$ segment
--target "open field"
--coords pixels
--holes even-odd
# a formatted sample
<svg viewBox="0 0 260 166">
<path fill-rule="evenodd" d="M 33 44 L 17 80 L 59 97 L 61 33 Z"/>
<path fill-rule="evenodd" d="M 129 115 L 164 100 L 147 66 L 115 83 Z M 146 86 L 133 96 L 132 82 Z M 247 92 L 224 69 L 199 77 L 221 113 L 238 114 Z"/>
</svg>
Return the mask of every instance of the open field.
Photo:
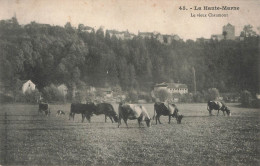
<svg viewBox="0 0 260 166">
<path fill-rule="evenodd" d="M 147 128 L 144 122 L 143 127 L 139 128 L 136 120 L 129 122 L 129 128 L 127 128 L 123 122 L 120 128 L 109 120 L 105 124 L 103 115 L 97 116 L 93 116 L 90 123 L 87 122 L 81 123 L 81 115 L 75 115 L 75 121 L 69 121 L 67 116 L 71 105 L 51 105 L 51 109 L 52 113 L 50 117 L 37 114 L 38 105 L 24 105 L 20 104 L 8 105 L 1 105 L 0 112 L 1 151 L 0 164 L 21 165 L 260 165 L 260 144 L 259 140 L 260 136 L 260 110 L 254 109 L 240 108 L 233 104 L 226 104 L 231 107 L 232 117 L 223 116 L 222 112 L 217 116 L 208 116 L 208 112 L 205 104 L 178 104 L 180 112 L 184 117 L 181 124 L 178 124 L 174 118 L 171 124 L 168 124 L 168 117 L 161 117 L 162 125 L 155 125 L 155 121 L 152 121 L 152 127 Z M 153 104 L 144 104 L 151 117 L 153 116 Z M 55 117 L 56 112 L 59 108 L 66 112 L 66 116 L 62 117 Z M 7 121 L 4 120 L 4 113 L 7 112 Z M 118 106 L 114 105 L 116 112 Z M 216 115 L 216 111 L 212 113 Z"/>
</svg>

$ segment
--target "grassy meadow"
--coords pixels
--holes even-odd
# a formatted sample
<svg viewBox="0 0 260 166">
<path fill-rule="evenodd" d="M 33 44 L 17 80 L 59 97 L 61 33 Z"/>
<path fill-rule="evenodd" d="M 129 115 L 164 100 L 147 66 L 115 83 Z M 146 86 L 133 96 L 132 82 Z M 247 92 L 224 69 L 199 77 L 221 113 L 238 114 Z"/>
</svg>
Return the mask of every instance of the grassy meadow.
<svg viewBox="0 0 260 166">
<path fill-rule="evenodd" d="M 0 106 L 0 125 L 1 139 L 0 164 L 17 165 L 186 165 L 260 165 L 259 145 L 260 131 L 260 111 L 256 109 L 241 108 L 234 104 L 226 104 L 231 108 L 232 117 L 223 116 L 222 112 L 216 117 L 217 111 L 213 111 L 214 116 L 209 116 L 206 103 L 200 104 L 177 104 L 180 111 L 184 116 L 181 124 L 177 124 L 176 120 L 172 118 L 172 123 L 168 125 L 168 117 L 161 116 L 162 125 L 155 125 L 155 120 L 152 121 L 152 125 L 149 129 L 143 121 L 143 126 L 139 128 L 136 120 L 128 121 L 128 129 L 122 120 L 122 124 L 119 129 L 116 123 L 111 123 L 110 119 L 107 119 L 107 123 L 104 122 L 104 115 L 96 116 L 91 117 L 91 123 L 85 122 L 81 124 L 81 115 L 75 114 L 75 121 L 69 121 L 68 115 L 70 108 L 70 104 L 62 105 L 50 105 L 51 111 L 51 116 L 38 115 L 38 105 L 10 104 L 5 104 Z M 154 115 L 153 104 L 143 104 L 146 108 L 151 118 Z M 56 111 L 60 109 L 66 112 L 65 116 L 56 117 Z M 117 112 L 118 104 L 112 104 Z M 4 120 L 4 113 L 7 112 L 7 120 Z"/>
</svg>

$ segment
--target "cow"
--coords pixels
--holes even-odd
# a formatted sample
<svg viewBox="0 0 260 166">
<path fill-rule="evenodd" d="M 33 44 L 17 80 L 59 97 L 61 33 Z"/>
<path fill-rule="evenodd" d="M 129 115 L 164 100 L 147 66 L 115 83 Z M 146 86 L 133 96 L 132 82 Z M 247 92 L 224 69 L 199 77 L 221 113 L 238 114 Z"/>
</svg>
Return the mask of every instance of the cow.
<svg viewBox="0 0 260 166">
<path fill-rule="evenodd" d="M 210 117 L 212 114 L 212 110 L 218 110 L 217 116 L 218 114 L 219 116 L 219 110 L 220 110 L 222 111 L 224 116 L 225 116 L 225 111 L 229 117 L 231 114 L 231 113 L 230 109 L 226 106 L 225 105 L 223 102 L 217 101 L 208 101 L 207 108 L 207 109 L 209 112 Z"/>
<path fill-rule="evenodd" d="M 50 110 L 49 105 L 50 104 L 46 103 L 40 102 L 42 103 L 39 103 L 38 115 L 39 113 L 43 113 L 44 112 L 46 116 L 50 116 L 50 112 L 51 114 Z"/>
<path fill-rule="evenodd" d="M 56 118 L 58 116 L 65 115 L 65 112 L 62 110 L 58 110 L 56 114 Z"/>
<path fill-rule="evenodd" d="M 119 113 L 118 127 L 118 129 L 121 124 L 121 119 L 123 119 L 128 129 L 127 119 L 132 120 L 136 119 L 138 120 L 139 128 L 140 126 L 142 121 L 145 121 L 148 128 L 149 127 L 151 126 L 151 119 L 148 114 L 146 109 L 144 108 L 146 107 L 136 105 L 134 104 L 123 104 L 122 101 L 119 105 L 118 109 Z"/>
<path fill-rule="evenodd" d="M 82 103 L 72 103 L 71 106 L 69 117 L 69 121 L 72 117 L 74 122 L 74 118 L 75 114 L 81 114 L 82 116 L 82 122 L 83 124 L 85 117 L 90 123 L 91 117 L 96 110 L 96 107 L 94 103 L 80 104 Z"/>
<path fill-rule="evenodd" d="M 96 108 L 94 112 L 95 115 L 99 115 L 104 114 L 105 116 L 105 123 L 107 119 L 108 116 L 111 120 L 113 124 L 114 120 L 116 122 L 118 122 L 118 116 L 114 109 L 112 105 L 108 103 L 100 103 L 96 105 Z"/>
<path fill-rule="evenodd" d="M 178 121 L 177 116 L 176 116 L 179 111 L 175 104 L 169 104 L 169 103 L 165 105 L 165 104 L 160 102 L 156 102 L 154 105 L 154 114 L 153 118 L 154 120 L 154 116 L 156 119 L 156 125 L 158 120 L 161 125 L 162 123 L 160 121 L 160 117 L 161 115 L 165 116 L 169 116 L 169 122 L 168 122 L 170 125 L 171 117 L 176 117 L 177 123 Z M 156 116 L 155 117 L 155 112 L 156 112 Z"/>
</svg>

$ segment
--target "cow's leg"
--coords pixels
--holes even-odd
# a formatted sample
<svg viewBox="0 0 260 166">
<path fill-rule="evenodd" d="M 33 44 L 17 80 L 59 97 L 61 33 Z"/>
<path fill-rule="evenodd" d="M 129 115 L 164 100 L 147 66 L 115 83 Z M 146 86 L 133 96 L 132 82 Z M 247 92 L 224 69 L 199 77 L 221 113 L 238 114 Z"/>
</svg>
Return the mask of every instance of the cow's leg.
<svg viewBox="0 0 260 166">
<path fill-rule="evenodd" d="M 48 112 L 48 116 L 50 116 L 51 112 L 49 107 Z"/>
<path fill-rule="evenodd" d="M 160 122 L 160 116 L 158 116 L 158 117 L 159 124 L 163 124 Z"/>
<path fill-rule="evenodd" d="M 74 117 L 75 113 L 72 113 L 71 116 L 74 122 Z"/>
<path fill-rule="evenodd" d="M 85 114 L 82 113 L 82 123 L 83 123 L 85 118 Z"/>
<path fill-rule="evenodd" d="M 141 128 L 141 120 L 143 119 L 138 119 L 139 128 L 140 126 Z"/>
<path fill-rule="evenodd" d="M 210 117 L 212 114 L 212 110 L 210 108 L 209 113 Z"/>
<path fill-rule="evenodd" d="M 219 109 L 217 115 L 218 117 L 219 114 Z"/>
<path fill-rule="evenodd" d="M 118 129 L 121 124 L 121 117 L 119 115 L 118 124 Z"/>
<path fill-rule="evenodd" d="M 225 116 L 225 111 L 223 111 L 223 115 Z"/>
<path fill-rule="evenodd" d="M 106 124 L 107 117 L 105 114 L 105 122 Z"/>
<path fill-rule="evenodd" d="M 169 123 L 168 121 L 169 125 L 171 120 L 171 115 L 169 115 Z"/>
<path fill-rule="evenodd" d="M 156 123 L 157 125 L 158 116 L 156 114 L 155 119 L 156 119 Z"/>
<path fill-rule="evenodd" d="M 86 117 L 89 123 L 91 122 L 91 116 L 88 116 Z"/>
<path fill-rule="evenodd" d="M 127 127 L 128 129 L 127 119 L 123 119 Z"/>
</svg>

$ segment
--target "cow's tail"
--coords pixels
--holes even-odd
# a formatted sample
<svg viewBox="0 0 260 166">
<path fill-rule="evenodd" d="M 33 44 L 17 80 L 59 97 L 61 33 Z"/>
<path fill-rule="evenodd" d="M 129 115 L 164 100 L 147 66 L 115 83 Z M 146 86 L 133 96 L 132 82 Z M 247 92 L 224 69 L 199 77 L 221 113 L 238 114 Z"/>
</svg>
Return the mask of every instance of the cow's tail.
<svg viewBox="0 0 260 166">
<path fill-rule="evenodd" d="M 207 109 L 209 112 L 209 105 L 210 101 L 208 101 L 207 105 Z"/>
<path fill-rule="evenodd" d="M 156 113 L 155 108 L 154 106 L 154 110 L 153 121 L 155 117 L 155 111 Z"/>
</svg>

